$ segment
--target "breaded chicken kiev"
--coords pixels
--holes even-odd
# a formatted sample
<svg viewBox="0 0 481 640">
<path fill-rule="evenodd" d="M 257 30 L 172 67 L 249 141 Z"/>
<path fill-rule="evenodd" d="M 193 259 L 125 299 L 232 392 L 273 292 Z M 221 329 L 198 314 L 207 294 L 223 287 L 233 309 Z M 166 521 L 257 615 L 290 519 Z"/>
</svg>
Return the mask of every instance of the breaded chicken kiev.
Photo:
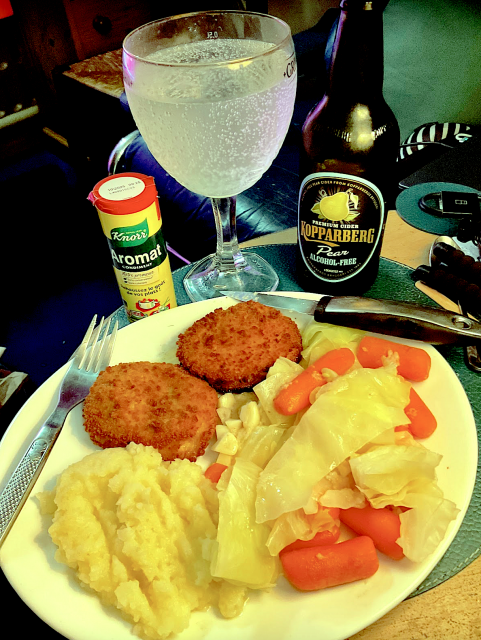
<svg viewBox="0 0 481 640">
<path fill-rule="evenodd" d="M 84 403 L 83 412 L 85 428 L 93 442 L 103 448 L 122 447 L 132 442 L 152 446 L 162 454 L 163 459 L 169 461 L 178 458 L 195 461 L 197 457 L 203 455 L 218 422 L 217 411 L 218 396 L 215 390 L 204 381 L 194 377 L 177 365 L 165 363 L 131 362 L 111 366 L 99 374 Z"/>
<path fill-rule="evenodd" d="M 265 378 L 268 370 L 280 356 L 296 362 L 300 361 L 302 348 L 302 338 L 296 323 L 276 310 L 254 301 L 239 303 L 226 309 L 219 308 L 198 320 L 180 336 L 177 342 L 177 356 L 182 366 L 192 374 L 206 381 L 219 392 L 240 391 L 250 389 Z"/>
</svg>

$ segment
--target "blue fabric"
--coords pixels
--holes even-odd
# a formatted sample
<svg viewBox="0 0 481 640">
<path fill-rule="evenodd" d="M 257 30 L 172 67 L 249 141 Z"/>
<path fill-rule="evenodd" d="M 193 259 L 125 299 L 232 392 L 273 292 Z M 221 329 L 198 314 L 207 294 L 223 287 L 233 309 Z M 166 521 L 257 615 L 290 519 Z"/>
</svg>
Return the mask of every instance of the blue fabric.
<svg viewBox="0 0 481 640">
<path fill-rule="evenodd" d="M 195 260 L 208 253 L 214 251 L 216 235 L 211 203 L 209 199 L 194 193 L 183 187 L 160 166 L 149 151 L 142 137 L 138 136 L 129 146 L 125 153 L 122 168 L 126 171 L 137 172 L 154 177 L 159 197 L 159 201 L 162 217 L 164 239 L 178 252 L 189 260 Z"/>
<path fill-rule="evenodd" d="M 154 177 L 159 196 L 159 203 L 162 213 L 164 237 L 171 247 L 187 259 L 193 261 L 215 250 L 216 232 L 210 199 L 191 192 L 182 186 L 159 165 L 150 152 L 142 137 L 138 136 L 128 147 L 117 171 L 134 171 Z M 298 143 L 287 139 L 276 160 L 260 180 L 252 187 L 237 197 L 237 233 L 240 242 L 295 226 L 297 221 L 298 153 Z"/>
</svg>

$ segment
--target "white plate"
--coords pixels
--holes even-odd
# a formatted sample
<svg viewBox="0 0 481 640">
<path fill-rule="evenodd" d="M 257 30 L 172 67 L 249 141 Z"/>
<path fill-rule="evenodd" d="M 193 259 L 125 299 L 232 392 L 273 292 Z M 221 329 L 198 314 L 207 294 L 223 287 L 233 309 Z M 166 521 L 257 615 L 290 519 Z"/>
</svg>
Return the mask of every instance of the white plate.
<svg viewBox="0 0 481 640">
<path fill-rule="evenodd" d="M 418 566 L 405 559 L 399 562 L 392 561 L 380 554 L 381 567 L 371 579 L 322 591 L 303 594 L 295 591 L 282 578 L 271 592 L 253 593 L 241 617 L 225 621 L 214 611 L 193 613 L 189 629 L 178 636 L 178 640 L 274 640 L 303 640 L 307 637 L 317 637 L 326 640 L 343 640 L 370 625 L 408 596 L 428 575 L 447 550 L 461 524 L 470 500 L 476 476 L 477 456 L 476 427 L 468 399 L 454 371 L 433 347 L 425 346 L 432 359 L 432 371 L 429 379 L 417 385 L 418 390 L 437 417 L 439 427 L 427 443 L 429 448 L 444 455 L 438 470 L 439 483 L 447 498 L 455 502 L 461 512 L 434 555 Z M 131 626 L 112 609 L 104 608 L 95 596 L 81 589 L 69 569 L 54 560 L 55 548 L 47 532 L 48 520 L 40 515 L 34 494 L 41 490 L 53 488 L 57 476 L 65 467 L 97 449 L 83 430 L 81 411 L 80 405 L 72 411 L 35 487 L 0 551 L 0 564 L 10 583 L 27 605 L 50 626 L 70 640 L 132 640 Z M 227 307 L 234 303 L 229 299 L 219 299 L 183 306 L 148 318 L 120 330 L 111 363 L 144 360 L 176 362 L 175 353 L 177 336 L 199 318 L 218 307 Z M 64 367 L 45 382 L 24 406 L 10 426 L 0 444 L 0 487 L 4 485 L 38 427 L 54 407 L 56 392 L 66 368 Z M 307 298 L 319 297 L 302 293 Z"/>
</svg>

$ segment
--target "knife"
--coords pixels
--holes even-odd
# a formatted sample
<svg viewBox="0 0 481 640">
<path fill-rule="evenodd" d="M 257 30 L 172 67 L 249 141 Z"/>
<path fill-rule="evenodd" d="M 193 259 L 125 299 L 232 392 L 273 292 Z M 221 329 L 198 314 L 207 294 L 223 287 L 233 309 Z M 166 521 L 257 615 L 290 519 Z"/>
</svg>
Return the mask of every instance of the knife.
<svg viewBox="0 0 481 640">
<path fill-rule="evenodd" d="M 355 328 L 403 338 L 417 340 L 433 344 L 471 344 L 476 341 L 481 341 L 481 324 L 468 317 L 446 310 L 397 301 L 372 299 L 354 296 L 322 296 L 317 300 L 264 293 L 224 291 L 223 295 L 243 302 L 254 300 L 267 306 L 313 316 L 315 321 Z"/>
</svg>

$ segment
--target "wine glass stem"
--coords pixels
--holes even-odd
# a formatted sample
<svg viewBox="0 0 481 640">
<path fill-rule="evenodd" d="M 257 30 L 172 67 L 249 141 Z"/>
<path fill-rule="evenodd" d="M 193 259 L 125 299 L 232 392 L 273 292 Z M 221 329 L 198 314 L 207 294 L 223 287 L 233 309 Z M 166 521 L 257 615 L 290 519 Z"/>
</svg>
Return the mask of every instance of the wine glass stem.
<svg viewBox="0 0 481 640">
<path fill-rule="evenodd" d="M 236 223 L 236 196 L 221 198 L 211 198 L 216 226 L 217 239 L 215 261 L 217 269 L 222 272 L 231 271 L 236 271 L 244 266 L 245 261 L 239 247 L 237 236 Z"/>
</svg>

